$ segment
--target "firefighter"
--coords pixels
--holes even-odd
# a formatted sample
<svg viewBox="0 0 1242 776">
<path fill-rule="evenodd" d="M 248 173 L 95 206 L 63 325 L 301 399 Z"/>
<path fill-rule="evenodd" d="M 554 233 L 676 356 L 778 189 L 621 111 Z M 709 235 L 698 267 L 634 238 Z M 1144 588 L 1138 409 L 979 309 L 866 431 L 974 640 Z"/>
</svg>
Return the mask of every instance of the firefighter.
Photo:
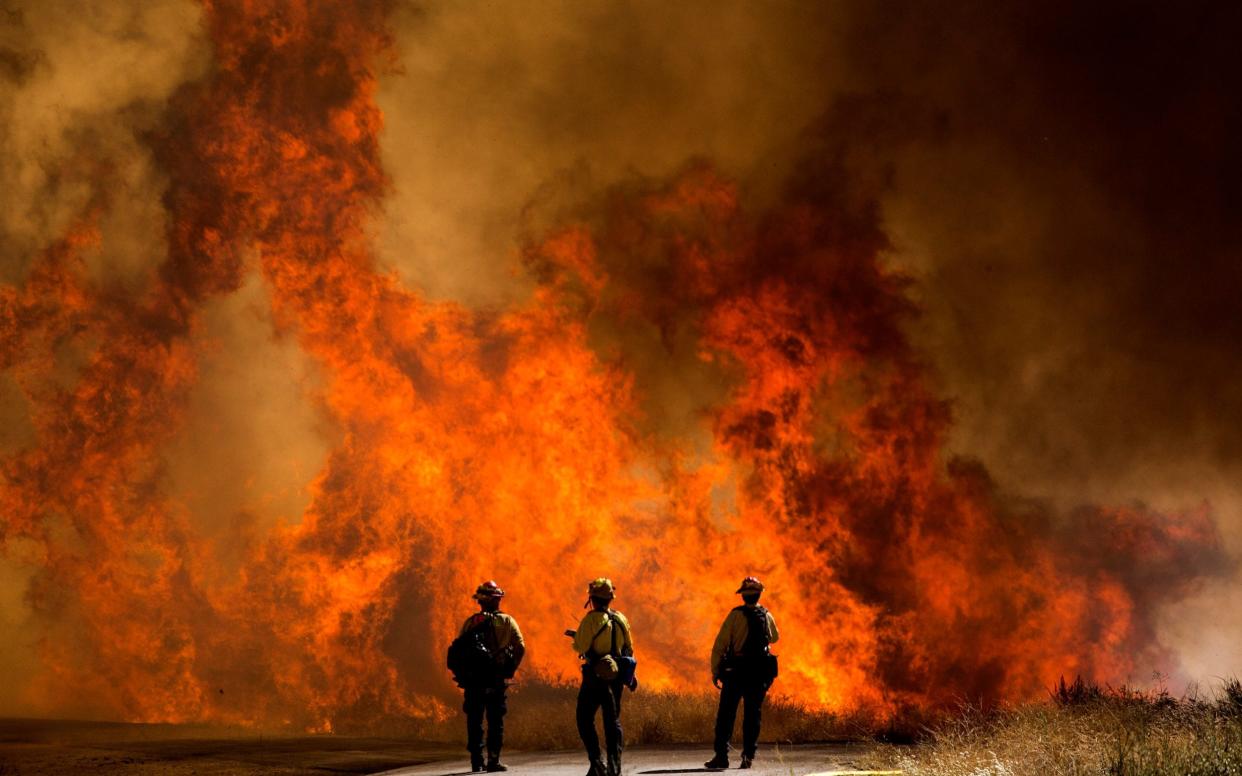
<svg viewBox="0 0 1242 776">
<path fill-rule="evenodd" d="M 573 636 L 573 648 L 583 659 L 582 682 L 577 700 L 576 719 L 578 730 L 590 762 L 589 776 L 620 776 L 623 734 L 620 722 L 621 696 L 624 687 L 636 688 L 638 682 L 634 677 L 633 642 L 628 622 L 624 615 L 609 608 L 616 594 L 612 581 L 601 577 L 589 583 L 587 605 L 592 610 L 584 616 Z M 595 720 L 596 710 L 601 710 L 607 750 L 607 762 L 602 758 Z"/>
<path fill-rule="evenodd" d="M 761 722 L 761 710 L 765 695 L 777 673 L 776 658 L 769 653 L 768 645 L 780 639 L 773 615 L 757 603 L 765 587 L 757 577 L 747 576 L 736 592 L 742 595 L 743 605 L 732 609 L 723 622 L 711 652 L 711 671 L 713 683 L 721 692 L 715 727 L 714 757 L 704 765 L 709 769 L 723 769 L 729 766 L 729 741 L 732 735 L 739 700 L 744 704 L 742 769 L 750 768 L 756 754 Z"/>
<path fill-rule="evenodd" d="M 472 772 L 503 772 L 508 768 L 500 762 L 508 681 L 513 677 L 525 653 L 524 640 L 515 618 L 499 610 L 505 593 L 495 581 L 488 580 L 478 586 L 473 597 L 481 609 L 465 621 L 455 645 L 465 655 L 458 681 L 464 690 L 463 710 L 466 714 L 467 740 Z M 484 734 L 483 725 L 485 715 L 487 720 L 486 765 L 483 756 Z"/>
</svg>

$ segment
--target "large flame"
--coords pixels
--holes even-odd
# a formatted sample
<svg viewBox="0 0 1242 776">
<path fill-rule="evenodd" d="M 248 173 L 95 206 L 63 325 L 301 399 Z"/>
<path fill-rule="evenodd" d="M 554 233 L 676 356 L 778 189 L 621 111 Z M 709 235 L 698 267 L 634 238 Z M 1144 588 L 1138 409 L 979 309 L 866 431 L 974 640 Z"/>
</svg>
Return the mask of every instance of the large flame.
<svg viewBox="0 0 1242 776">
<path fill-rule="evenodd" d="M 857 201 L 843 168 L 810 167 L 770 212 L 748 213 L 734 184 L 700 163 L 673 181 L 634 185 L 532 240 L 523 255 L 536 287 L 527 302 L 490 314 L 425 299 L 376 266 L 367 230 L 386 188 L 377 146 L 383 118 L 374 101 L 376 71 L 391 59 L 384 3 L 207 2 L 216 66 L 208 79 L 177 96 L 157 154 L 168 173 L 169 253 L 157 280 L 138 302 L 102 293 L 75 266 L 105 202 L 93 202 L 70 234 L 47 251 L 22 286 L 0 288 L 1 363 L 26 391 L 38 441 L 2 461 L 3 539 L 38 561 L 31 597 L 47 624 L 34 699 L 53 710 L 87 697 L 126 720 L 276 721 L 326 728 L 341 720 L 438 713 L 449 688 L 440 659 L 479 579 L 501 579 L 530 641 L 528 672 L 552 680 L 571 679 L 576 666 L 563 639 L 590 577 L 611 575 L 634 626 L 647 688 L 701 689 L 712 635 L 743 575 L 761 575 L 783 631 L 781 691 L 808 705 L 833 709 L 927 707 L 962 698 L 1019 699 L 1039 693 L 1062 673 L 1117 679 L 1167 663 L 1152 630 L 1155 607 L 1184 593 L 1219 552 L 1210 515 L 1088 508 L 1063 518 L 999 497 L 980 465 L 945 458 L 949 414 L 903 332 L 915 319 L 902 279 L 879 260 L 886 245 L 873 201 Z M 219 574 L 221 559 L 162 485 L 160 458 L 181 427 L 200 356 L 192 345 L 207 300 L 236 291 L 257 261 L 276 321 L 323 369 L 314 399 L 338 431 L 304 516 L 250 542 L 238 575 Z M 702 410 L 680 425 L 652 420 L 671 383 Z M 661 342 L 655 357 L 633 341 Z"/>
</svg>

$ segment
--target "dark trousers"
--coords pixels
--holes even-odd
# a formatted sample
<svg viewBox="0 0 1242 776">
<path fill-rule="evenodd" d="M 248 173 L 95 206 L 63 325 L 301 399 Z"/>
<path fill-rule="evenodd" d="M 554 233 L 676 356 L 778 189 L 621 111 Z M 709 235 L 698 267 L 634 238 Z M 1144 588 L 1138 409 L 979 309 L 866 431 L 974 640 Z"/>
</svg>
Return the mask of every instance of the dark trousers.
<svg viewBox="0 0 1242 776">
<path fill-rule="evenodd" d="M 585 672 L 577 699 L 576 720 L 579 733 L 589 758 L 593 762 L 601 758 L 600 743 L 595 727 L 595 713 L 601 709 L 610 769 L 619 773 L 621 754 L 624 746 L 623 733 L 620 720 L 622 685 L 617 681 L 605 682 Z"/>
<path fill-rule="evenodd" d="M 503 744 L 504 724 L 504 717 L 507 711 L 506 695 L 508 689 L 503 684 L 479 687 L 466 687 L 464 693 L 463 710 L 466 714 L 467 730 L 467 748 L 474 759 L 481 758 L 483 749 L 483 724 L 485 715 L 487 720 L 487 750 L 490 756 L 498 759 Z"/>
<path fill-rule="evenodd" d="M 756 752 L 761 725 L 761 709 L 768 688 L 762 681 L 746 676 L 724 678 L 716 720 L 714 749 L 717 755 L 727 756 L 729 745 L 735 723 L 739 701 L 743 702 L 744 715 L 742 728 L 743 736 L 743 755 L 753 758 Z"/>
</svg>

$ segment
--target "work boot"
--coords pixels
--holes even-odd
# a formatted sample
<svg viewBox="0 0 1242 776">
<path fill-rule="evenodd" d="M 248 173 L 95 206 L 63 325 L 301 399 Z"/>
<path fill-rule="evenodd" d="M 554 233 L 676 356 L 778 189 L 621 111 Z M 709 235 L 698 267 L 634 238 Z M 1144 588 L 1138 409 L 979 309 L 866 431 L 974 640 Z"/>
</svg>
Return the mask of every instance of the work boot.
<svg viewBox="0 0 1242 776">
<path fill-rule="evenodd" d="M 607 769 L 602 759 L 592 760 L 586 776 L 607 776 Z"/>
<path fill-rule="evenodd" d="M 506 766 L 500 762 L 498 757 L 490 757 L 486 767 L 486 772 L 504 772 L 508 770 L 507 766 Z"/>
<path fill-rule="evenodd" d="M 711 760 L 704 763 L 705 769 L 718 770 L 727 769 L 729 766 L 729 760 L 727 755 L 716 754 Z"/>
<path fill-rule="evenodd" d="M 619 755 L 617 756 L 610 756 L 608 759 L 608 771 L 607 769 L 608 776 L 621 776 L 621 759 Z"/>
<path fill-rule="evenodd" d="M 753 755 L 743 755 L 741 759 L 740 768 L 743 769 L 748 769 L 752 767 L 753 759 Z"/>
<path fill-rule="evenodd" d="M 471 753 L 471 772 L 474 773 L 485 772 L 484 760 L 481 754 Z"/>
</svg>

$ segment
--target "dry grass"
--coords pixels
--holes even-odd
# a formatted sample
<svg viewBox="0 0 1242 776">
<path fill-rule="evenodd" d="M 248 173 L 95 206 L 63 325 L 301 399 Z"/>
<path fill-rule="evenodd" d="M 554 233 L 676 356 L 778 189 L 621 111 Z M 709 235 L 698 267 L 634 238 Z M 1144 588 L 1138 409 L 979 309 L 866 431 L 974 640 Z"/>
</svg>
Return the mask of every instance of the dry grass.
<svg viewBox="0 0 1242 776">
<path fill-rule="evenodd" d="M 622 718 L 627 744 L 704 744 L 711 741 L 718 698 L 717 694 L 656 693 L 641 689 L 635 693 L 625 692 L 622 701 Z M 506 723 L 506 747 L 527 750 L 575 749 L 581 746 L 575 724 L 576 686 L 533 683 L 513 688 L 510 693 Z M 763 741 L 794 743 L 833 741 L 856 737 L 871 726 L 866 720 L 839 717 L 828 713 L 810 710 L 773 698 L 764 703 Z M 464 734 L 464 721 L 460 714 L 442 721 L 427 723 L 405 733 L 424 741 L 457 742 Z"/>
<path fill-rule="evenodd" d="M 1059 685 L 1050 702 L 985 713 L 970 710 L 929 730 L 926 741 L 912 748 L 883 747 L 866 758 L 871 767 L 896 767 L 908 774 L 944 776 L 1023 776 L 1027 774 L 1081 776 L 1222 776 L 1242 773 L 1242 686 L 1236 681 L 1225 682 L 1217 698 L 1186 697 L 1174 698 L 1162 691 L 1150 692 L 1103 688 L 1079 682 Z"/>
</svg>

